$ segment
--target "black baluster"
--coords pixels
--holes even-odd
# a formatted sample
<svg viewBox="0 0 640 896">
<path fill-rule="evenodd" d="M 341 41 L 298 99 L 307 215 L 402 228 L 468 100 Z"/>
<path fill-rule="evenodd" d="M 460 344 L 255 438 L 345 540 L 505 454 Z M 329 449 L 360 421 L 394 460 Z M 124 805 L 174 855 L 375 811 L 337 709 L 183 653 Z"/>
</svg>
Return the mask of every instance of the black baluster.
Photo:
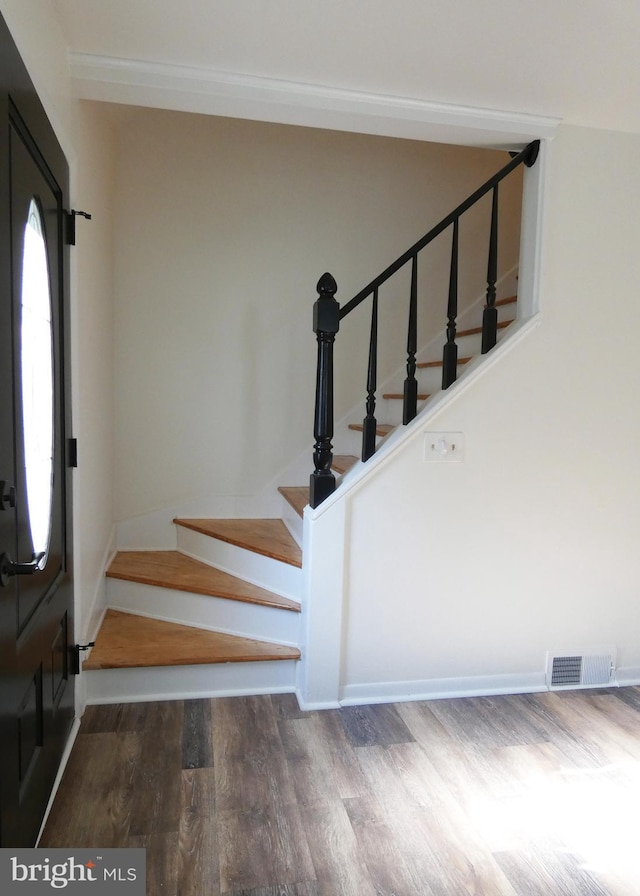
<svg viewBox="0 0 640 896">
<path fill-rule="evenodd" d="M 498 184 L 496 184 L 493 191 L 490 242 L 489 249 L 486 304 L 483 314 L 483 328 L 481 353 L 486 353 L 494 347 L 497 341 L 497 334 L 498 312 L 495 304 L 496 298 L 498 231 Z"/>
<path fill-rule="evenodd" d="M 375 452 L 375 445 L 377 421 L 375 415 L 376 399 L 375 394 L 377 387 L 377 339 L 378 317 L 378 289 L 376 288 L 373 293 L 369 355 L 367 385 L 366 414 L 363 423 L 362 459 L 365 463 Z"/>
<path fill-rule="evenodd" d="M 415 375 L 416 367 L 417 335 L 417 254 L 412 259 L 411 289 L 407 346 L 407 376 L 404 383 L 403 424 L 408 424 L 417 414 L 417 381 Z"/>
<path fill-rule="evenodd" d="M 335 478 L 331 469 L 333 457 L 331 440 L 333 436 L 333 348 L 335 336 L 339 329 L 339 304 L 336 300 L 337 284 L 331 274 L 325 273 L 318 282 L 317 287 L 319 297 L 314 304 L 313 317 L 313 328 L 317 338 L 318 348 L 314 432 L 314 471 L 310 477 L 310 504 L 312 508 L 319 506 L 335 489 Z"/>
<path fill-rule="evenodd" d="M 456 218 L 453 223 L 452 251 L 451 258 L 449 292 L 447 313 L 448 319 L 446 334 L 448 338 L 443 350 L 443 365 L 442 388 L 447 389 L 457 379 L 457 366 L 458 348 L 455 341 L 456 333 L 458 278 L 458 219 Z"/>
</svg>

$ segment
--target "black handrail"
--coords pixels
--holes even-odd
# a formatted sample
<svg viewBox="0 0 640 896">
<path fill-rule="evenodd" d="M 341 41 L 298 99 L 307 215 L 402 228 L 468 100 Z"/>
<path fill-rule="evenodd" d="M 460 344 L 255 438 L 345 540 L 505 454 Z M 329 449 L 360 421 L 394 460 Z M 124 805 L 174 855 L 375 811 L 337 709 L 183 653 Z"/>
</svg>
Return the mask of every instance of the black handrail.
<svg viewBox="0 0 640 896">
<path fill-rule="evenodd" d="M 486 353 L 496 344 L 497 334 L 496 284 L 497 280 L 498 184 L 523 163 L 527 168 L 534 165 L 539 153 L 540 141 L 534 141 L 518 153 L 511 153 L 512 160 L 399 257 L 341 308 L 335 298 L 337 286 L 333 277 L 326 272 L 317 284 L 319 297 L 314 306 L 314 331 L 317 337 L 318 347 L 314 436 L 314 470 L 310 478 L 310 505 L 315 508 L 335 490 L 335 478 L 331 470 L 333 457 L 333 345 L 340 321 L 370 295 L 374 297 L 371 322 L 370 352 L 368 365 L 366 415 L 363 425 L 363 441 L 362 460 L 368 460 L 375 450 L 375 408 L 378 301 L 378 288 L 411 260 L 412 266 L 407 351 L 407 377 L 404 384 L 403 424 L 409 423 L 417 414 L 417 381 L 415 376 L 417 344 L 417 259 L 419 252 L 449 227 L 453 225 L 451 266 L 447 312 L 447 341 L 443 353 L 443 388 L 448 388 L 457 378 L 457 347 L 455 342 L 457 309 L 458 223 L 461 216 L 487 194 L 493 190 L 487 280 L 486 305 L 483 314 L 482 353 Z"/>
<path fill-rule="evenodd" d="M 532 167 L 538 156 L 540 141 L 534 141 L 519 153 L 502 169 L 471 195 L 389 266 L 379 275 L 360 291 L 345 305 L 341 308 L 339 316 L 341 320 L 353 310 L 377 288 L 378 288 L 400 269 L 457 219 L 495 187 L 504 178 L 523 163 L 528 167 Z"/>
</svg>

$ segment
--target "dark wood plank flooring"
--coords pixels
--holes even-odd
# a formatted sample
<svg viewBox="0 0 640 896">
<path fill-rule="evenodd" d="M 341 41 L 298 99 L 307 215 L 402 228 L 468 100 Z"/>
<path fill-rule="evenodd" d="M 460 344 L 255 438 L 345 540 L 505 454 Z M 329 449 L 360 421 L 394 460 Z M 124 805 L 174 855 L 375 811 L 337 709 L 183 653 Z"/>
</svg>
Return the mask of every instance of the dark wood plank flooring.
<svg viewBox="0 0 640 896">
<path fill-rule="evenodd" d="M 636 896 L 640 891 L 640 861 L 637 856 L 637 822 L 640 799 L 640 687 L 392 704 L 303 713 L 292 695 L 88 707 L 40 844 L 49 847 L 146 847 L 149 896 L 466 896 Z"/>
</svg>

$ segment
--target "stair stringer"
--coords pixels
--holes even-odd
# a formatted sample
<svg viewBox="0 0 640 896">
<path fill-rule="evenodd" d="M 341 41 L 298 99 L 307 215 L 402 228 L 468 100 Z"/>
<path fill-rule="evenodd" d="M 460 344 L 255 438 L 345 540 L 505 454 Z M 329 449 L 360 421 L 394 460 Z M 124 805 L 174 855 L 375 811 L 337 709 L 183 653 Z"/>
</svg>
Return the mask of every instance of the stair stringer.
<svg viewBox="0 0 640 896">
<path fill-rule="evenodd" d="M 409 425 L 399 427 L 381 442 L 376 452 L 368 462 L 355 465 L 336 491 L 317 508 L 306 507 L 304 514 L 304 552 L 305 558 L 302 599 L 302 659 L 298 664 L 296 692 L 300 705 L 308 710 L 346 705 L 343 687 L 344 671 L 347 660 L 342 645 L 347 608 L 345 604 L 349 567 L 348 535 L 351 499 L 364 484 L 368 484 L 413 441 L 420 438 L 446 408 L 466 391 L 476 385 L 494 365 L 498 364 L 537 328 L 541 316 L 537 314 L 525 321 L 516 321 L 509 329 L 509 334 L 489 353 L 474 359 L 451 388 L 435 395 Z M 394 694 L 388 699 L 403 699 L 403 694 Z M 372 701 L 350 699 L 348 703 Z"/>
</svg>

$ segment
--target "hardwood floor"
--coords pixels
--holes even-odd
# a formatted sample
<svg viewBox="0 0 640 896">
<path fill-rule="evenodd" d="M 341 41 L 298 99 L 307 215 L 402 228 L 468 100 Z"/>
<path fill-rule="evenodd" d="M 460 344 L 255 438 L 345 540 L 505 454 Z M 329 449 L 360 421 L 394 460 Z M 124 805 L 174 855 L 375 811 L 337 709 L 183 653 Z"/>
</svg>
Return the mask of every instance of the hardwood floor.
<svg viewBox="0 0 640 896">
<path fill-rule="evenodd" d="M 88 707 L 40 845 L 51 847 L 143 847 L 147 848 L 148 894 L 175 896 L 522 896 L 636 896 L 640 891 L 640 861 L 637 856 L 637 820 L 640 801 L 640 687 L 381 705 L 302 713 L 292 695 Z"/>
</svg>

